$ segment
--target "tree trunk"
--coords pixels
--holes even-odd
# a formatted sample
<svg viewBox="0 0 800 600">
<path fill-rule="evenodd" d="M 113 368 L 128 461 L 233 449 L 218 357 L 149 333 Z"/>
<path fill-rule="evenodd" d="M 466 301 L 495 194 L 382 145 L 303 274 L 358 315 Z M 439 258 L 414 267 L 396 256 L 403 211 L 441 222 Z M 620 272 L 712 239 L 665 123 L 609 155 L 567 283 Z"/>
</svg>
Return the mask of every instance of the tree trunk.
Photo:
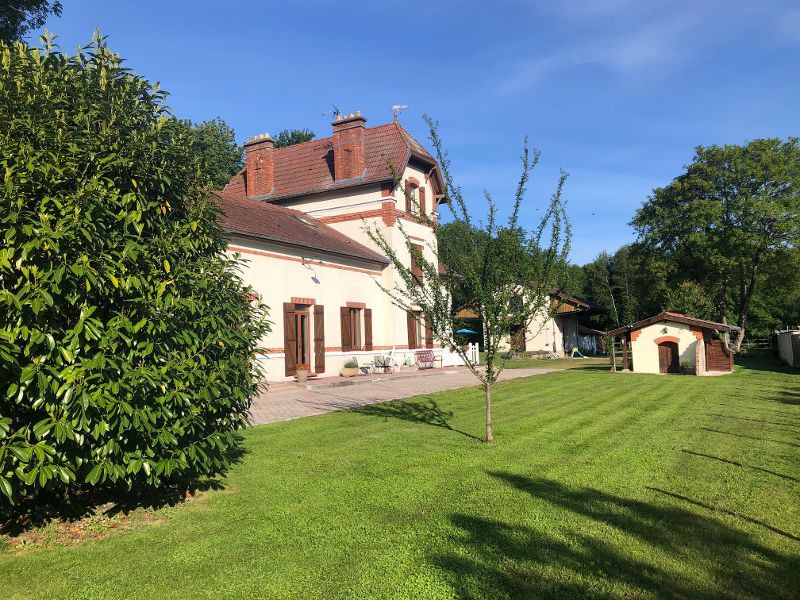
<svg viewBox="0 0 800 600">
<path fill-rule="evenodd" d="M 484 385 L 485 389 L 486 409 L 486 442 L 490 444 L 494 443 L 494 438 L 492 428 L 492 415 L 491 392 L 491 384 L 487 381 Z"/>
</svg>

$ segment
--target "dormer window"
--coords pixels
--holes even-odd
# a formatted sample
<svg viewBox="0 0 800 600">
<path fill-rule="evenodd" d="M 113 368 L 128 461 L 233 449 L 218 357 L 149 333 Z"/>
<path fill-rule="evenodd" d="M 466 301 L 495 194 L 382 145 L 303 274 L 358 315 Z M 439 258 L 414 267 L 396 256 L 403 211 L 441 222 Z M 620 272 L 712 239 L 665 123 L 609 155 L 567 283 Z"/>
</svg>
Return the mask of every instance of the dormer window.
<svg viewBox="0 0 800 600">
<path fill-rule="evenodd" d="M 406 188 L 407 206 L 407 212 L 415 215 L 419 215 L 419 189 L 417 185 L 412 183 L 409 183 Z"/>
</svg>

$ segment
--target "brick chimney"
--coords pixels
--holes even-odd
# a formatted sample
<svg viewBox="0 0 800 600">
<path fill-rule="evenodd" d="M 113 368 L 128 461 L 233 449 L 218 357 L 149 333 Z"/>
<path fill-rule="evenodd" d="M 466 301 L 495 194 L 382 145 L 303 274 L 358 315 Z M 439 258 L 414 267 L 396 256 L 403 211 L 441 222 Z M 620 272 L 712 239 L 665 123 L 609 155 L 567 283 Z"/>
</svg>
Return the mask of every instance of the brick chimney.
<svg viewBox="0 0 800 600">
<path fill-rule="evenodd" d="M 267 195 L 274 189 L 274 160 L 273 156 L 274 140 L 266 133 L 252 137 L 244 143 L 246 158 L 246 185 L 247 197 Z"/>
<path fill-rule="evenodd" d="M 336 181 L 361 177 L 364 173 L 365 165 L 364 135 L 366 119 L 358 112 L 347 115 L 340 114 L 332 124 L 333 131 L 334 177 Z"/>
</svg>

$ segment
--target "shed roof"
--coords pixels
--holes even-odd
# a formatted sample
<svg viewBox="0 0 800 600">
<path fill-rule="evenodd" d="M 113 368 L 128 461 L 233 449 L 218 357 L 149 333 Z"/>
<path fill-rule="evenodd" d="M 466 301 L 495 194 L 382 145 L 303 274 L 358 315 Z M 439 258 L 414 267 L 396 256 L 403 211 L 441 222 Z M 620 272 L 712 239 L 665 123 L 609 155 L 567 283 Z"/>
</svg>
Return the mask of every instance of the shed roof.
<svg viewBox="0 0 800 600">
<path fill-rule="evenodd" d="M 665 311 L 656 315 L 629 325 L 623 326 L 609 331 L 609 334 L 616 336 L 635 330 L 663 321 L 670 321 L 689 325 L 703 329 L 713 330 L 725 332 L 738 331 L 739 327 L 726 324 L 695 318 L 687 315 Z"/>
</svg>

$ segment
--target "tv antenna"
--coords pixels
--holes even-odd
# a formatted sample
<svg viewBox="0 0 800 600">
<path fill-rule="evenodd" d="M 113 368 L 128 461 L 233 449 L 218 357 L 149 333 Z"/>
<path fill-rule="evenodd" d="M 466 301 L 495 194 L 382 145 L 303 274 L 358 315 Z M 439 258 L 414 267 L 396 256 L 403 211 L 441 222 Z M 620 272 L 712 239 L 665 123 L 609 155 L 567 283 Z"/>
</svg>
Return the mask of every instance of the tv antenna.
<svg viewBox="0 0 800 600">
<path fill-rule="evenodd" d="M 332 110 L 328 111 L 322 113 L 322 116 L 326 116 L 334 120 L 340 115 L 342 114 L 341 110 L 337 107 L 334 105 L 332 105 Z"/>
<path fill-rule="evenodd" d="M 396 124 L 399 120 L 399 116 L 402 111 L 408 109 L 408 105 L 404 104 L 394 104 L 392 107 L 393 116 L 393 120 Z"/>
</svg>

